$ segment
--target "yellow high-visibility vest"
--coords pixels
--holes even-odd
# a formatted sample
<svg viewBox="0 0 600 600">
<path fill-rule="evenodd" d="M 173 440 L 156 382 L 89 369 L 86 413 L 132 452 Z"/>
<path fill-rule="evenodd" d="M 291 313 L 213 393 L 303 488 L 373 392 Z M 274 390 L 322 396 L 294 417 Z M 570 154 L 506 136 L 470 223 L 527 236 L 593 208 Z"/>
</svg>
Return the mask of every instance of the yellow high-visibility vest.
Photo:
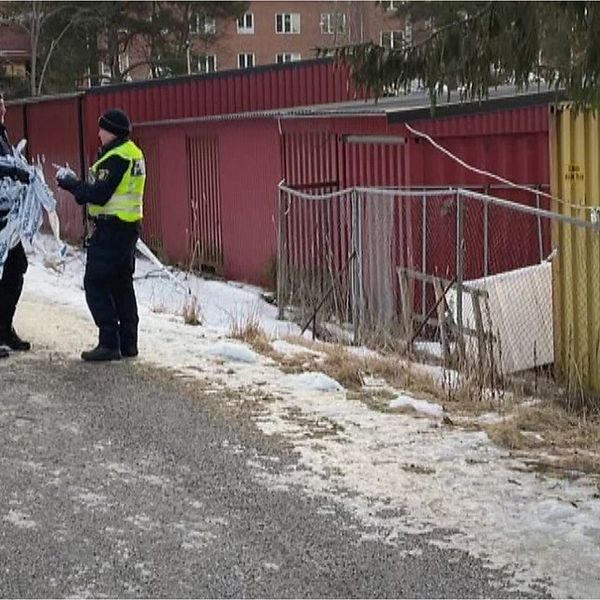
<svg viewBox="0 0 600 600">
<path fill-rule="evenodd" d="M 107 203 L 103 206 L 89 204 L 89 213 L 92 218 L 102 215 L 108 215 L 115 216 L 126 222 L 135 222 L 141 220 L 143 216 L 143 195 L 146 177 L 145 161 L 141 149 L 130 140 L 109 151 L 90 167 L 94 177 L 98 177 L 103 162 L 113 155 L 117 155 L 129 162 L 129 166 L 125 172 L 120 183 Z"/>
</svg>

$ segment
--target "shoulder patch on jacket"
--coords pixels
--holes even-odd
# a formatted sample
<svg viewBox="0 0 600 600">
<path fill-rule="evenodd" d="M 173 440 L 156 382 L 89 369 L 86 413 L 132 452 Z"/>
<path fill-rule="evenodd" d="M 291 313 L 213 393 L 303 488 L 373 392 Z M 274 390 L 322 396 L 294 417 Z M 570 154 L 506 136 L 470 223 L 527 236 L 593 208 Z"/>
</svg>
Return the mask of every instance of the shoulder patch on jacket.
<svg viewBox="0 0 600 600">
<path fill-rule="evenodd" d="M 131 169 L 131 176 L 145 176 L 146 172 L 145 167 L 145 163 L 144 159 L 137 159 L 133 161 Z"/>
</svg>

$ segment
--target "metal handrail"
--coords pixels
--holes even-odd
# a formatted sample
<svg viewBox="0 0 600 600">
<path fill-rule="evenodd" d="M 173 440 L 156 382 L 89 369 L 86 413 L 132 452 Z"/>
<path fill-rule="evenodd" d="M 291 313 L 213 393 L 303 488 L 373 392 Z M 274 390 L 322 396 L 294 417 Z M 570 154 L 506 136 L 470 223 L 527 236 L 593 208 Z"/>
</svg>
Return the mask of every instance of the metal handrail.
<svg viewBox="0 0 600 600">
<path fill-rule="evenodd" d="M 595 223 L 578 218 L 547 210 L 540 208 L 530 206 L 484 194 L 467 190 L 463 188 L 457 188 L 457 192 L 463 196 L 475 199 L 482 202 L 525 213 L 556 220 L 594 230 L 600 230 L 600 223 Z M 589 207 L 582 206 L 581 210 L 589 209 Z"/>
<path fill-rule="evenodd" d="M 278 185 L 280 190 L 300 198 L 310 200 L 326 200 L 346 196 L 350 197 L 353 192 L 373 194 L 394 197 L 413 197 L 417 200 L 421 200 L 425 197 L 435 197 L 441 194 L 460 194 L 464 197 L 472 198 L 481 202 L 541 217 L 555 220 L 593 230 L 600 230 L 600 223 L 596 223 L 583 219 L 516 202 L 477 192 L 462 186 L 458 187 L 423 188 L 392 188 L 355 186 L 334 192 L 322 194 L 313 194 L 301 192 L 282 183 Z M 582 211 L 590 207 L 581 207 Z M 532 194 L 537 190 L 532 188 Z"/>
</svg>

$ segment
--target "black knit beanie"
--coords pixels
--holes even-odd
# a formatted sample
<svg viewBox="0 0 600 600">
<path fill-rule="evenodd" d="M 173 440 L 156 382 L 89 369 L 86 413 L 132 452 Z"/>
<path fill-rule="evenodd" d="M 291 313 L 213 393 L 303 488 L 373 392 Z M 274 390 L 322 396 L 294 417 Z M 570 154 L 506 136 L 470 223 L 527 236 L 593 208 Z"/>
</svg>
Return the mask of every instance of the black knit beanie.
<svg viewBox="0 0 600 600">
<path fill-rule="evenodd" d="M 103 114 L 99 119 L 98 123 L 99 127 L 117 136 L 124 136 L 130 134 L 131 130 L 131 123 L 127 115 L 122 111 L 118 109 L 112 109 L 104 112 Z"/>
</svg>

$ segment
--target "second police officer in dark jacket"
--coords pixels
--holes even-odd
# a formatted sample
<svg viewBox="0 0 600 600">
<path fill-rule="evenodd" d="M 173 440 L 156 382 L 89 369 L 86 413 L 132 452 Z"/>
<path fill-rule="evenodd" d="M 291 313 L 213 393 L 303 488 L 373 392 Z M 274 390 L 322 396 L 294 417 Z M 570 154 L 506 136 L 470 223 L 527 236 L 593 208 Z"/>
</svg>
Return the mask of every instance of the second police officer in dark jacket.
<svg viewBox="0 0 600 600">
<path fill-rule="evenodd" d="M 146 176 L 143 152 L 129 139 L 131 124 L 126 114 L 120 110 L 114 109 L 105 112 L 99 119 L 99 137 L 102 145 L 95 163 L 91 166 L 91 182 L 82 182 L 73 175 L 57 176 L 57 184 L 72 193 L 79 204 L 87 204 L 89 216 L 95 221 L 95 228 L 89 242 L 84 280 L 84 285 L 87 303 L 99 331 L 98 345 L 93 349 L 82 353 L 82 359 L 88 361 L 106 361 L 138 356 L 138 314 L 133 282 L 133 275 L 135 267 L 135 247 L 140 234 L 141 221 L 143 214 L 143 195 Z"/>
</svg>

